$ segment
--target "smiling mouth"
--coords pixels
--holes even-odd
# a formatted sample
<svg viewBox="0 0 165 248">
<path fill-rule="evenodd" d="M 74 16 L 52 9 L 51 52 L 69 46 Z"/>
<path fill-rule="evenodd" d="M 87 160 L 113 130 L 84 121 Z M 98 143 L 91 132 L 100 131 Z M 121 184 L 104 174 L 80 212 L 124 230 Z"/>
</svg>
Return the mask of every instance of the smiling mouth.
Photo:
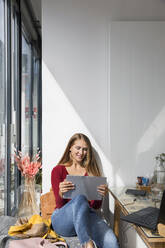
<svg viewBox="0 0 165 248">
<path fill-rule="evenodd" d="M 77 158 L 82 159 L 83 159 L 83 156 L 77 156 Z"/>
</svg>

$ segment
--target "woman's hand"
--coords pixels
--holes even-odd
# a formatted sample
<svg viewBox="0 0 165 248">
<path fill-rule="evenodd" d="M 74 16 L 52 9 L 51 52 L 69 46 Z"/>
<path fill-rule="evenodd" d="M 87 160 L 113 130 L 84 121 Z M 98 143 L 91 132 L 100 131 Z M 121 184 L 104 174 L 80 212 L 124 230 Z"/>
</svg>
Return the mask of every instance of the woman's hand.
<svg viewBox="0 0 165 248">
<path fill-rule="evenodd" d="M 107 184 L 103 184 L 97 187 L 97 191 L 98 191 L 100 195 L 104 197 L 108 192 L 108 185 Z"/>
<path fill-rule="evenodd" d="M 59 184 L 59 193 L 61 197 L 62 197 L 64 193 L 68 192 L 69 190 L 73 190 L 75 187 L 73 183 L 69 181 L 65 180 Z"/>
</svg>

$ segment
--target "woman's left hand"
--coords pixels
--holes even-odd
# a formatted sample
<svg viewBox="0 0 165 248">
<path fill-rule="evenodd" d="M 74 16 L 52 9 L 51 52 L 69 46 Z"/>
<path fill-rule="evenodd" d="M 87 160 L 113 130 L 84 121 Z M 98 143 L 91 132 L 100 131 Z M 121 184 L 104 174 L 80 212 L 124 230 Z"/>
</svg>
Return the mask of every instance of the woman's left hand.
<svg viewBox="0 0 165 248">
<path fill-rule="evenodd" d="M 97 187 L 97 191 L 98 191 L 100 195 L 104 197 L 108 192 L 108 185 L 106 184 L 102 184 L 104 185 L 101 185 Z"/>
</svg>

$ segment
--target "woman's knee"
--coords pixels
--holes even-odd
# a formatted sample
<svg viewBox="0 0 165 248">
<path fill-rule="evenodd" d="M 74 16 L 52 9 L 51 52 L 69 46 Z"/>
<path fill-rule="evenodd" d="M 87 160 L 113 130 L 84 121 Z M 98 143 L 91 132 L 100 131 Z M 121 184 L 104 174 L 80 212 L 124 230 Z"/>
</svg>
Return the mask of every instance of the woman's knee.
<svg viewBox="0 0 165 248">
<path fill-rule="evenodd" d="M 104 246 L 102 247 L 106 248 L 110 247 L 111 248 L 119 248 L 118 240 L 117 239 L 114 233 L 110 228 L 105 234 L 104 239 Z"/>
<path fill-rule="evenodd" d="M 78 195 L 73 198 L 73 202 L 74 201 L 78 203 L 81 204 L 84 202 L 88 202 L 88 201 L 85 195 L 81 194 Z"/>
<path fill-rule="evenodd" d="M 77 210 L 80 209 L 78 210 L 83 209 L 87 209 L 89 208 L 89 204 L 87 198 L 83 195 L 82 194 L 75 196 L 72 200 L 72 208 Z"/>
</svg>

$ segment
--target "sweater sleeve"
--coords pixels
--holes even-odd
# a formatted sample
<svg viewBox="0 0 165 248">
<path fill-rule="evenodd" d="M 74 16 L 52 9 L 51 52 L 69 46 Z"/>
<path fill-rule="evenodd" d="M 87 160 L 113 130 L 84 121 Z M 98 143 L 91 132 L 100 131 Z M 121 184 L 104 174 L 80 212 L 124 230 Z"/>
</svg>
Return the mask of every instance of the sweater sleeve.
<svg viewBox="0 0 165 248">
<path fill-rule="evenodd" d="M 61 197 L 59 194 L 59 183 L 63 181 L 64 181 L 65 177 L 64 179 L 63 172 L 61 166 L 57 166 L 55 167 L 54 167 L 51 173 L 51 182 L 53 191 L 55 196 L 56 204 L 56 208 L 61 208 L 64 204 L 65 206 L 66 200 L 62 198 Z"/>
<path fill-rule="evenodd" d="M 56 204 L 56 208 L 60 208 L 66 204 L 69 200 L 70 199 L 63 199 L 59 194 L 59 186 L 60 182 L 64 181 L 64 180 L 66 177 L 66 173 L 63 169 L 63 166 L 59 165 L 58 165 L 54 167 L 51 173 L 51 182 L 53 191 L 55 196 Z M 102 201 L 100 200 L 93 200 L 89 201 L 90 208 L 99 209 L 101 207 Z"/>
</svg>

